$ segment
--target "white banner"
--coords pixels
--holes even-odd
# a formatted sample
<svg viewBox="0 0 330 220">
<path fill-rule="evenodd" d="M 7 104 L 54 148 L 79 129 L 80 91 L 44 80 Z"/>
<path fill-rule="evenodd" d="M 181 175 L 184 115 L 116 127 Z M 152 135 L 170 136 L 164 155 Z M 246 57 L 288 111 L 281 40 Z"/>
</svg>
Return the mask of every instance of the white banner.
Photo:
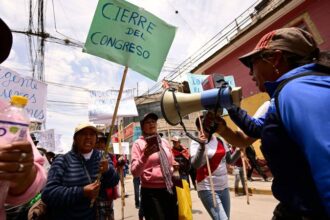
<svg viewBox="0 0 330 220">
<path fill-rule="evenodd" d="M 113 145 L 114 154 L 118 154 L 122 155 L 123 154 L 128 155 L 130 154 L 129 147 L 129 142 L 121 142 L 121 148 L 120 150 L 119 143 L 115 143 L 111 144 Z"/>
<path fill-rule="evenodd" d="M 0 98 L 10 101 L 11 96 L 16 95 L 24 96 L 28 98 L 28 103 L 25 108 L 29 114 L 31 120 L 35 120 L 43 122 L 46 118 L 46 106 L 47 88 L 47 84 L 28 76 L 23 76 L 12 70 L 4 67 L 0 66 Z"/>
<path fill-rule="evenodd" d="M 105 91 L 90 91 L 89 110 L 89 120 L 95 123 L 102 121 L 110 121 L 112 117 L 114 112 L 119 90 L 109 90 Z M 128 89 L 123 91 L 117 114 L 117 117 L 132 116 L 138 116 L 136 105 L 134 99 L 134 89 Z"/>
</svg>

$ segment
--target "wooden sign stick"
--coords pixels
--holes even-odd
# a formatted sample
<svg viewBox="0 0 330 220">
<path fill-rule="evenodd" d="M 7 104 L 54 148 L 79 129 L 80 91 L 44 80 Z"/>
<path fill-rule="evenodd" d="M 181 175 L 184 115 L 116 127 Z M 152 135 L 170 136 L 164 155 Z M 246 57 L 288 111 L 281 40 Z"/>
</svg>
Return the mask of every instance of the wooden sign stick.
<svg viewBox="0 0 330 220">
<path fill-rule="evenodd" d="M 124 71 L 121 83 L 120 88 L 117 99 L 115 107 L 110 128 L 110 132 L 107 138 L 106 147 L 103 153 L 103 156 L 101 157 L 105 158 L 109 151 L 109 146 L 111 139 L 112 134 L 114 129 L 115 119 L 116 119 L 119 106 L 125 82 L 128 70 L 128 69 L 127 65 L 124 70 Z M 97 176 L 97 181 L 99 182 L 102 175 L 100 171 Z M 91 206 L 92 208 L 95 202 L 96 198 L 95 198 L 91 200 L 90 208 Z"/>
<path fill-rule="evenodd" d="M 124 174 L 123 167 L 120 167 L 120 174 L 121 192 L 121 203 L 122 205 L 121 210 L 122 216 L 122 220 L 124 220 L 124 216 L 125 198 L 125 191 Z M 118 140 L 120 156 L 124 155 L 123 154 L 123 151 L 121 143 L 122 138 L 121 134 L 123 129 L 122 128 L 122 123 L 117 123 L 118 125 Z"/>
<path fill-rule="evenodd" d="M 245 189 L 246 196 L 247 200 L 247 204 L 250 204 L 249 197 L 249 193 L 247 181 L 246 175 L 246 171 L 245 158 L 244 160 L 245 156 L 243 151 L 241 151 L 241 157 L 243 168 L 243 174 Z"/>
<path fill-rule="evenodd" d="M 216 208 L 216 201 L 215 194 L 214 185 L 212 177 L 212 175 L 209 162 L 208 154 L 206 144 L 205 147 L 205 152 L 206 152 L 205 156 L 207 167 L 208 172 L 209 176 L 210 183 L 211 187 L 211 190 L 213 202 L 214 207 Z M 201 131 L 202 134 L 204 135 L 202 122 L 201 121 L 200 115 L 198 112 L 198 117 L 200 125 Z"/>
</svg>

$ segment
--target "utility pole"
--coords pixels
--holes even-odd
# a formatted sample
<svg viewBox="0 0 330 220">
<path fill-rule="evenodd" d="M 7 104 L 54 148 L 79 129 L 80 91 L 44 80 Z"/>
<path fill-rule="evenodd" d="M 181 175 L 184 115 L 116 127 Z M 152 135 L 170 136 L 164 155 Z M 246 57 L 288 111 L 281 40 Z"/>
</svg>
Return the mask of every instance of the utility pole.
<svg viewBox="0 0 330 220">
<path fill-rule="evenodd" d="M 82 48 L 82 43 L 78 42 L 74 42 L 68 39 L 60 39 L 49 34 L 45 32 L 44 22 L 45 20 L 45 15 L 44 0 L 37 0 L 38 8 L 37 28 L 35 30 L 33 23 L 34 23 L 33 14 L 33 0 L 29 0 L 29 18 L 28 29 L 27 31 L 11 30 L 14 33 L 24 34 L 27 35 L 29 44 L 29 51 L 30 61 L 32 69 L 32 77 L 40 81 L 45 81 L 44 72 L 45 49 L 45 45 L 46 39 L 48 42 L 52 42 L 64 45 L 72 46 Z M 33 130 L 40 130 L 42 125 L 40 122 L 36 121 L 35 120 Z M 34 51 L 33 37 L 37 37 L 37 47 L 36 51 Z"/>
<path fill-rule="evenodd" d="M 45 46 L 45 40 L 47 36 L 45 32 L 44 31 L 44 0 L 38 0 L 38 26 L 37 31 L 39 35 L 38 40 L 37 59 L 36 66 L 37 64 L 37 79 L 41 81 L 44 81 L 44 58 L 45 52 L 44 54 Z"/>
<path fill-rule="evenodd" d="M 46 41 L 60 44 L 64 45 L 77 47 L 82 48 L 83 44 L 80 42 L 74 42 L 68 39 L 61 39 L 50 35 L 49 33 L 45 32 L 44 22 L 45 20 L 45 15 L 44 0 L 37 0 L 38 8 L 38 19 L 37 30 L 35 31 L 33 27 L 33 0 L 29 0 L 29 23 L 27 31 L 11 30 L 14 33 L 18 33 L 27 35 L 29 44 L 29 51 L 30 61 L 32 68 L 32 77 L 41 81 L 45 81 L 44 72 L 45 48 L 45 43 Z M 33 51 L 33 47 L 32 38 L 33 36 L 37 37 L 37 50 L 35 55 Z"/>
</svg>

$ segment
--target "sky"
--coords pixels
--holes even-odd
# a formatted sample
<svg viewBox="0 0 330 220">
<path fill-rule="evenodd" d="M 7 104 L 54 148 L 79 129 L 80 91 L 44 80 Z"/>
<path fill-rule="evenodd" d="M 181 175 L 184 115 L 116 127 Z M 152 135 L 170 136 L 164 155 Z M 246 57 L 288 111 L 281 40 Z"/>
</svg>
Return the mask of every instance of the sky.
<svg viewBox="0 0 330 220">
<path fill-rule="evenodd" d="M 55 133 L 61 135 L 61 146 L 66 153 L 71 147 L 74 128 L 78 123 L 88 121 L 88 106 L 89 90 L 119 89 L 123 73 L 123 66 L 82 52 L 81 48 L 70 47 L 55 43 L 45 42 L 44 78 L 47 85 L 47 115 L 44 129 L 55 129 Z M 197 51 L 216 34 L 258 0 L 133 0 L 129 0 L 129 2 L 143 8 L 168 23 L 177 27 L 176 35 L 170 49 L 162 71 L 159 76 L 158 81 L 163 79 L 172 70 Z M 94 0 L 45 0 L 46 15 L 45 22 L 45 32 L 61 39 L 73 39 L 84 44 L 98 1 Z M 0 16 L 12 30 L 27 31 L 29 19 L 29 0 L 0 0 Z M 28 38 L 24 34 L 14 33 L 13 46 L 9 58 L 0 65 L 11 69 L 23 75 L 32 76 L 32 69 L 30 61 Z M 142 75 L 129 69 L 124 88 L 135 88 L 136 94 L 141 95 L 156 83 Z M 37 27 L 37 13 L 36 0 L 33 0 L 33 6 L 34 26 Z M 37 49 L 37 39 L 33 36 L 33 47 Z M 182 81 L 185 76 L 176 80 Z"/>
</svg>

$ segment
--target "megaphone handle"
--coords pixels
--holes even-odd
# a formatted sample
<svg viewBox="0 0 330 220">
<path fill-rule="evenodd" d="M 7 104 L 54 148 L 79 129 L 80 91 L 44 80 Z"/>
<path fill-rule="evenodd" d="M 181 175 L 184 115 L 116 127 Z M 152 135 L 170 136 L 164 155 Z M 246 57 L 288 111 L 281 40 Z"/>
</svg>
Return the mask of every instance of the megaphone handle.
<svg viewBox="0 0 330 220">
<path fill-rule="evenodd" d="M 169 89 L 169 91 L 171 91 L 173 96 L 174 104 L 176 108 L 176 110 L 180 120 L 179 124 L 182 126 L 186 135 L 187 136 L 193 140 L 201 144 L 203 144 L 203 142 L 199 139 L 195 137 L 187 131 L 185 126 L 182 120 L 182 117 L 180 111 L 180 107 L 177 101 L 176 95 L 175 94 L 175 90 L 173 89 Z"/>
</svg>

